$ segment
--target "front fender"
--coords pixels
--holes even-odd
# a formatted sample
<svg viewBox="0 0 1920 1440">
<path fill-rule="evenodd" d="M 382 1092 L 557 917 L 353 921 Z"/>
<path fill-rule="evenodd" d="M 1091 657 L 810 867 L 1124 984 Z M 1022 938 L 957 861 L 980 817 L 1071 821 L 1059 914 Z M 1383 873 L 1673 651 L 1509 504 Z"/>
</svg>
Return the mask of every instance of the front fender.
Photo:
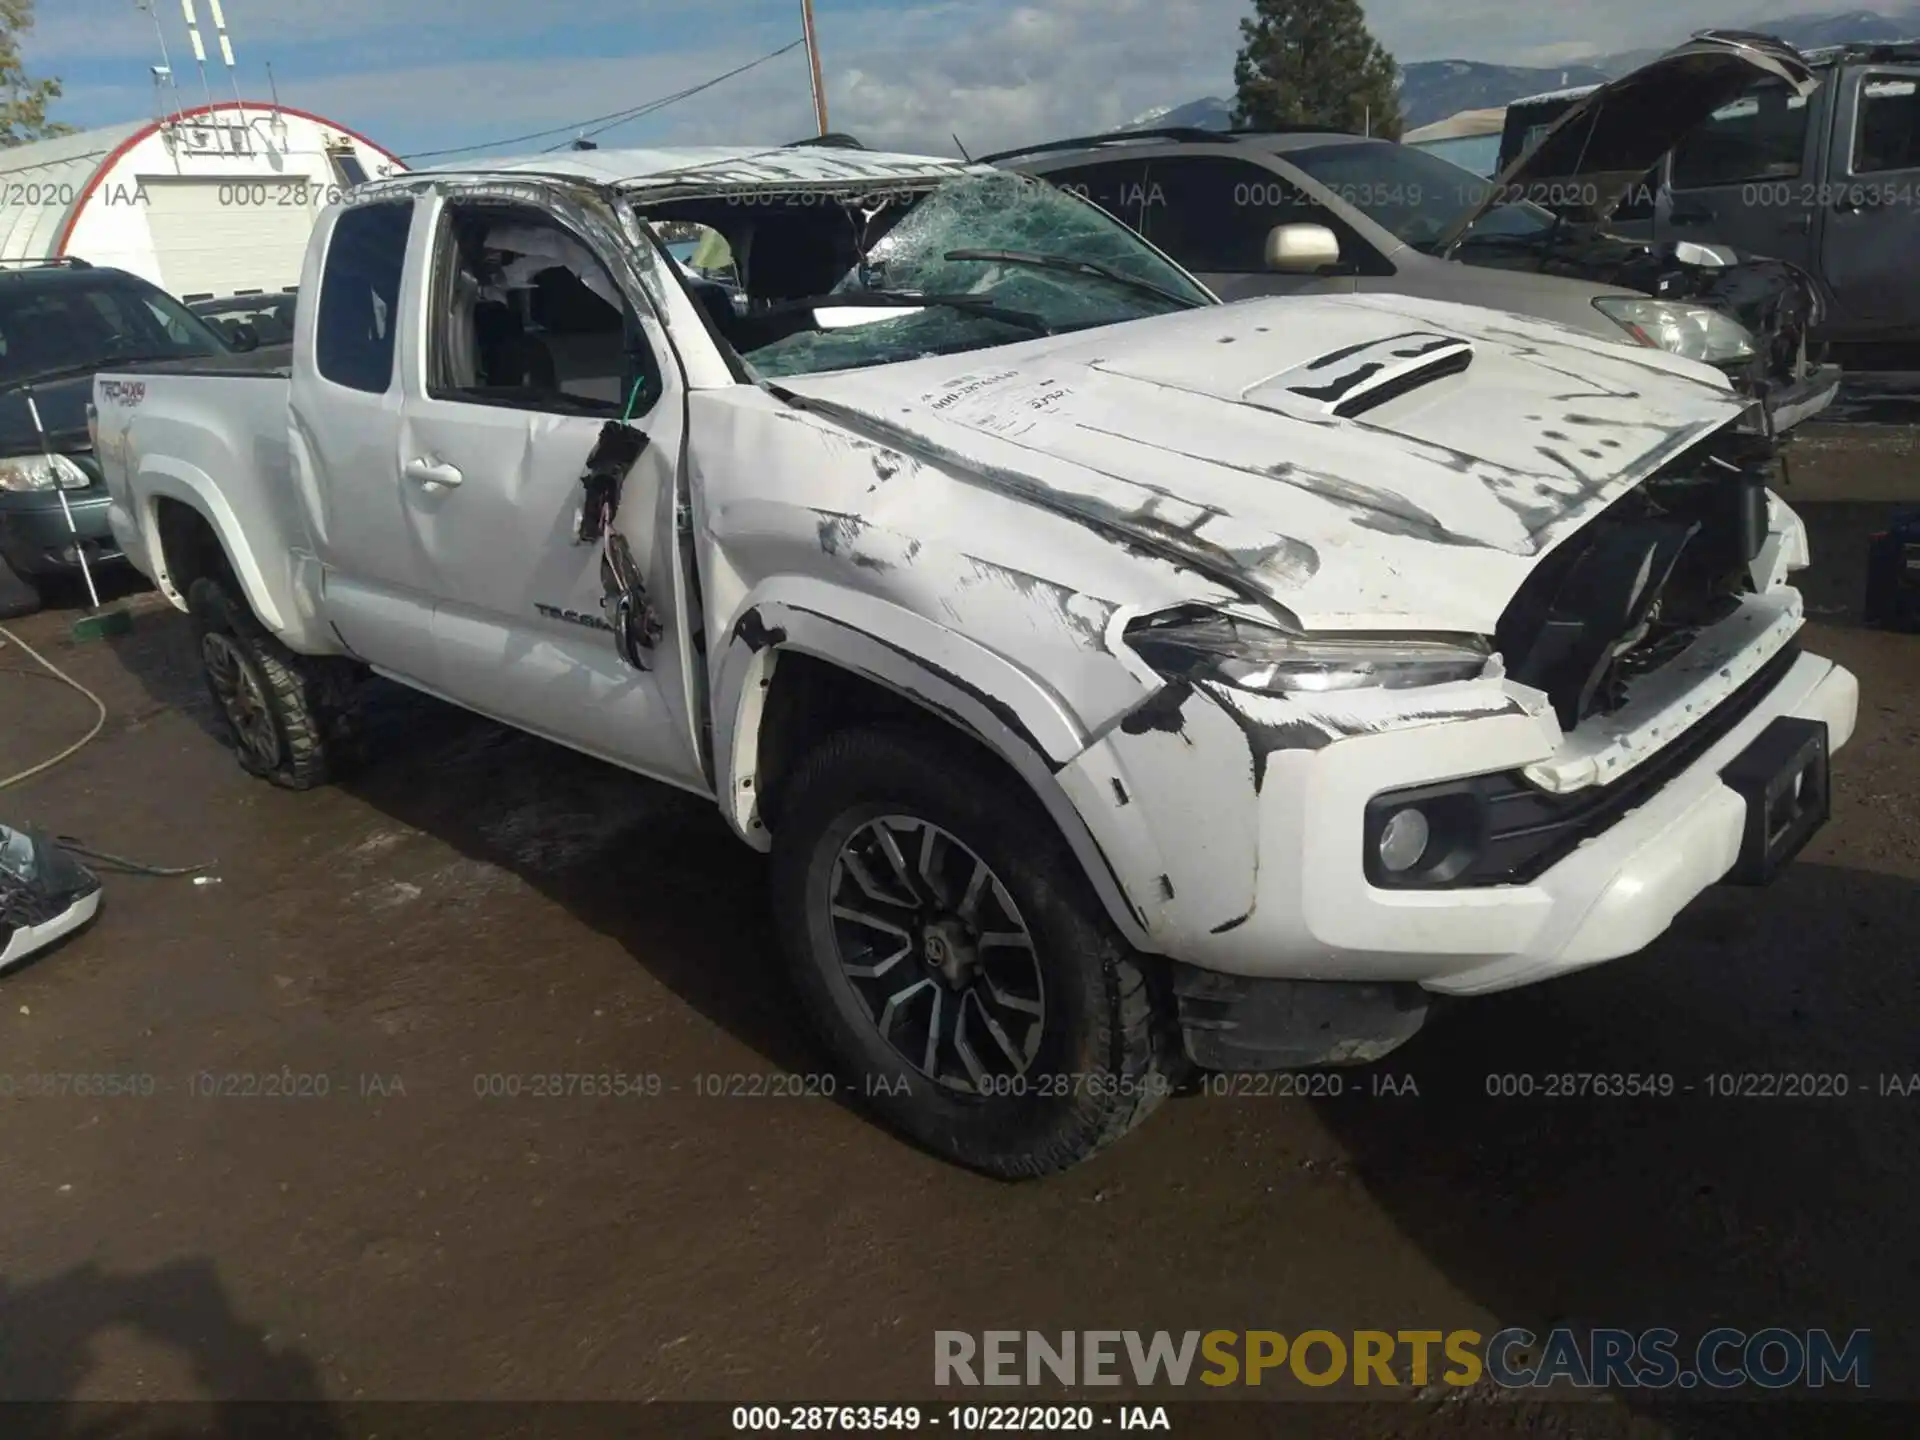
<svg viewBox="0 0 1920 1440">
<path fill-rule="evenodd" d="M 757 811 L 757 772 L 765 698 L 781 653 L 809 654 L 916 702 L 984 743 L 1021 777 L 1055 820 L 1116 926 L 1134 945 L 1152 949 L 1147 896 L 1133 894 L 1116 874 L 1094 833 L 1057 777 L 1091 740 L 1062 701 L 1042 681 L 955 631 L 878 597 L 803 578 L 782 578 L 755 588 L 734 618 L 713 672 L 714 749 L 722 811 L 738 834 L 761 851 L 772 841 Z"/>
</svg>

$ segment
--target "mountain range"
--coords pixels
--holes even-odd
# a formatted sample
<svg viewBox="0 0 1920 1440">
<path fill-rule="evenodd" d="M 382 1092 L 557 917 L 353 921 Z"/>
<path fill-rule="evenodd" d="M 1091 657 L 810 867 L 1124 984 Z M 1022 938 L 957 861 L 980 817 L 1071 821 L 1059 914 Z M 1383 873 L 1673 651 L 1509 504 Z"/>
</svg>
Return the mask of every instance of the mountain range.
<svg viewBox="0 0 1920 1440">
<path fill-rule="evenodd" d="M 1523 96 L 1605 81 L 1632 71 L 1669 47 L 1653 46 L 1595 55 L 1575 64 L 1547 67 L 1510 66 L 1458 58 L 1415 62 L 1402 66 L 1399 87 L 1405 127 L 1412 130 L 1461 111 L 1499 107 Z M 1879 42 L 1920 37 L 1920 4 L 1894 13 L 1859 11 L 1806 14 L 1751 23 L 1738 27 L 1774 35 L 1801 49 L 1844 43 Z M 1175 127 L 1226 129 L 1231 126 L 1232 98 L 1210 96 L 1180 104 L 1159 107 L 1134 118 L 1126 128 Z"/>
</svg>

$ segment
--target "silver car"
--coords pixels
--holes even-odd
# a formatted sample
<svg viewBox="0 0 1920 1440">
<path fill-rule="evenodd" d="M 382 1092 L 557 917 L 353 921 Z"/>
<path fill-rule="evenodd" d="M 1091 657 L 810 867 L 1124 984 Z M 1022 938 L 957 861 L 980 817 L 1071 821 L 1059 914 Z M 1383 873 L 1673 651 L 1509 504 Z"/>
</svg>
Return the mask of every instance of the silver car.
<svg viewBox="0 0 1920 1440">
<path fill-rule="evenodd" d="M 1126 222 L 1227 300 L 1274 294 L 1382 291 L 1502 309 L 1552 321 L 1623 343 L 1651 345 L 1716 366 L 1762 404 L 1768 427 L 1779 434 L 1827 407 L 1839 387 L 1839 369 L 1807 363 L 1806 335 L 1821 313 L 1812 280 L 1790 265 L 1699 242 L 1655 246 L 1614 233 L 1608 221 L 1632 183 L 1672 139 L 1648 127 L 1628 138 L 1651 151 L 1612 186 L 1585 174 L 1536 185 L 1523 159 L 1492 182 L 1422 150 L 1379 139 L 1310 129 L 1270 132 L 1151 130 L 1059 141 L 985 158 L 1076 192 Z M 1686 49 L 1687 116 L 1775 69 L 1774 57 L 1716 41 L 1696 41 Z M 1604 89 L 1554 128 L 1571 132 L 1605 105 Z M 1650 65 L 1637 79 L 1670 78 Z M 1680 69 L 1680 51 L 1662 59 Z"/>
</svg>

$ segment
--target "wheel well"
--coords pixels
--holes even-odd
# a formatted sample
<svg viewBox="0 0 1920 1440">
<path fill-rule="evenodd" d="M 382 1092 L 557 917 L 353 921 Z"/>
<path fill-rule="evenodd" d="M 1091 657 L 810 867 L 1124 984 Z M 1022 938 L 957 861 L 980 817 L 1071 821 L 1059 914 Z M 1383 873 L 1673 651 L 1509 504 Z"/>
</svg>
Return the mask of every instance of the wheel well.
<svg viewBox="0 0 1920 1440">
<path fill-rule="evenodd" d="M 184 601 L 195 580 L 209 578 L 226 583 L 240 599 L 233 567 L 211 522 L 193 506 L 178 500 L 162 497 L 154 502 L 155 524 L 160 546 L 160 564 L 169 588 Z"/>
<path fill-rule="evenodd" d="M 999 769 L 1024 793 L 1029 786 L 1012 766 L 980 738 L 903 695 L 861 675 L 809 654 L 779 651 L 758 734 L 755 776 L 760 816 L 769 829 L 778 828 L 782 791 L 798 765 L 829 734 L 858 726 L 884 725 L 914 730 L 964 746 Z"/>
<path fill-rule="evenodd" d="M 917 732 L 977 760 L 982 771 L 1003 778 L 1012 797 L 1030 804 L 1035 823 L 1050 827 L 1062 840 L 1093 897 L 1122 929 L 1144 934 L 1147 925 L 1094 836 L 1082 827 L 1077 845 L 1062 814 L 1056 814 L 1017 767 L 987 741 L 953 719 L 879 683 L 816 656 L 778 649 L 756 740 L 754 781 L 758 809 L 757 826 L 778 833 L 783 795 L 804 758 L 831 733 L 855 727 L 888 726 Z M 1111 898 L 1104 898 L 1097 865 L 1110 881 Z"/>
</svg>

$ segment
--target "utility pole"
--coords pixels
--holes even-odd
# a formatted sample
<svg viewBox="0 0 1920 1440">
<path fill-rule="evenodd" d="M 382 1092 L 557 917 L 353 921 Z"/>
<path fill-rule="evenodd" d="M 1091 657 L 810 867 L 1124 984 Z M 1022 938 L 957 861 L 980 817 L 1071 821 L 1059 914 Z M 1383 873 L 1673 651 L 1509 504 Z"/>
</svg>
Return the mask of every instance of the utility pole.
<svg viewBox="0 0 1920 1440">
<path fill-rule="evenodd" d="M 813 0 L 801 0 L 805 46 L 808 58 L 814 106 L 819 135 L 828 134 L 828 113 L 818 49 L 813 6 Z"/>
</svg>

